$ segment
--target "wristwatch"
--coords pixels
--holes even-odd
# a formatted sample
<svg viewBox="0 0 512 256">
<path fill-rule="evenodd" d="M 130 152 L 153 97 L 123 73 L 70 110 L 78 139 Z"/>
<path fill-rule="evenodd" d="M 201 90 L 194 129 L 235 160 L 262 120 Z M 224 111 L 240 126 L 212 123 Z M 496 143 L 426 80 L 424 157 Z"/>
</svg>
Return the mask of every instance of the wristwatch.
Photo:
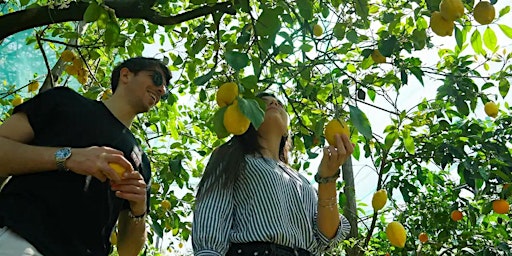
<svg viewBox="0 0 512 256">
<path fill-rule="evenodd" d="M 65 161 L 71 156 L 71 148 L 69 147 L 63 147 L 65 148 L 61 148 L 56 151 L 55 156 L 56 164 L 59 171 L 69 171 L 69 169 L 67 169 L 65 165 Z"/>
</svg>

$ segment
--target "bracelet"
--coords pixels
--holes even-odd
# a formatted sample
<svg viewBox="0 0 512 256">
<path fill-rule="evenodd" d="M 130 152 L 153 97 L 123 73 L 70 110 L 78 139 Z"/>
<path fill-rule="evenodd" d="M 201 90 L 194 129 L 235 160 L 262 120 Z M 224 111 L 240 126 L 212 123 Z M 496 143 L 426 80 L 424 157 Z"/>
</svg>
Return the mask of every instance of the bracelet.
<svg viewBox="0 0 512 256">
<path fill-rule="evenodd" d="M 338 168 L 338 170 L 333 176 L 327 177 L 320 177 L 318 171 L 317 173 L 314 177 L 314 179 L 317 183 L 321 184 L 330 183 L 336 182 L 340 175 L 340 171 Z"/>
<path fill-rule="evenodd" d="M 138 216 L 132 215 L 134 214 L 130 211 L 132 210 L 128 210 L 128 216 L 136 223 L 140 223 L 140 222 L 145 220 L 146 212 L 145 212 L 141 215 L 136 215 Z"/>
</svg>

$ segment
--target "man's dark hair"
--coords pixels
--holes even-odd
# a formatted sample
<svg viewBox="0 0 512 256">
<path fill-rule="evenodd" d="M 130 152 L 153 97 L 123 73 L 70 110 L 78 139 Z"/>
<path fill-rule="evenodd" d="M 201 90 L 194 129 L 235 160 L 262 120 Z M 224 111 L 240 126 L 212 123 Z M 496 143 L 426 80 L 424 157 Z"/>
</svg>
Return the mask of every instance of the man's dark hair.
<svg viewBox="0 0 512 256">
<path fill-rule="evenodd" d="M 119 82 L 120 74 L 120 70 L 125 67 L 129 69 L 132 73 L 136 74 L 141 71 L 150 70 L 148 71 L 158 70 L 162 71 L 165 77 L 166 85 L 170 83 L 171 75 L 169 69 L 159 60 L 154 58 L 142 57 L 135 57 L 126 60 L 115 67 L 112 72 L 111 81 L 111 87 L 113 92 L 115 92 L 117 88 Z"/>
</svg>

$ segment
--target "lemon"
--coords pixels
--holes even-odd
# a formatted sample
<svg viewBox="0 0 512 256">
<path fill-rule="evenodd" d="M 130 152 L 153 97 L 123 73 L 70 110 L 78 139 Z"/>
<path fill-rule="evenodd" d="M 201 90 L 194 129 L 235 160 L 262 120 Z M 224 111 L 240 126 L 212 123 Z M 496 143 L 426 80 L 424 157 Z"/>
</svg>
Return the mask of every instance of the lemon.
<svg viewBox="0 0 512 256">
<path fill-rule="evenodd" d="M 383 208 L 385 205 L 387 201 L 387 194 L 386 190 L 382 189 L 375 192 L 372 199 L 372 206 L 375 212 Z"/>
<path fill-rule="evenodd" d="M 112 245 L 116 245 L 117 243 L 117 232 L 115 231 L 114 230 L 111 234 L 110 238 L 110 242 Z"/>
<path fill-rule="evenodd" d="M 438 35 L 441 36 L 451 36 L 453 32 L 454 28 L 454 22 L 452 21 L 447 20 L 443 18 L 440 12 L 436 11 L 432 13 L 430 21 L 430 26 L 433 32 Z"/>
<path fill-rule="evenodd" d="M 462 17 L 464 13 L 464 8 L 463 4 L 461 0 L 442 0 L 439 6 L 440 12 L 442 16 L 445 20 L 452 21 L 454 21 Z"/>
<path fill-rule="evenodd" d="M 28 91 L 31 92 L 36 91 L 39 87 L 40 86 L 38 81 L 31 81 L 33 82 L 29 83 L 28 87 Z"/>
<path fill-rule="evenodd" d="M 350 130 L 348 126 L 343 120 L 339 119 L 334 119 L 330 121 L 329 121 L 325 127 L 325 132 L 324 132 L 326 140 L 328 141 L 329 145 L 336 146 L 335 134 L 344 134 L 350 137 Z"/>
<path fill-rule="evenodd" d="M 61 55 L 61 57 L 62 61 L 67 62 L 71 62 L 76 58 L 73 52 L 69 50 L 64 50 Z"/>
<path fill-rule="evenodd" d="M 499 110 L 498 106 L 494 102 L 490 101 L 491 102 L 487 102 L 484 106 L 484 110 L 486 114 L 490 117 L 496 118 L 498 114 Z"/>
<path fill-rule="evenodd" d="M 221 107 L 223 107 L 232 104 L 238 95 L 239 91 L 238 90 L 238 86 L 237 84 L 232 82 L 228 82 L 221 85 L 218 90 L 216 94 L 216 98 L 217 104 Z"/>
<path fill-rule="evenodd" d="M 161 203 L 161 207 L 166 210 L 170 209 L 171 205 L 171 203 L 167 200 L 163 200 Z"/>
<path fill-rule="evenodd" d="M 236 99 L 231 106 L 227 107 L 227 108 L 224 114 L 223 123 L 227 131 L 232 134 L 236 135 L 240 135 L 246 132 L 250 125 L 250 121 L 240 110 Z"/>
<path fill-rule="evenodd" d="M 389 223 L 386 228 L 386 234 L 388 239 L 393 246 L 397 247 L 402 248 L 405 246 L 406 238 L 406 234 L 405 229 L 401 223 L 396 221 L 392 221 L 394 222 Z"/>
<path fill-rule="evenodd" d="M 122 177 L 122 176 L 126 170 L 124 167 L 116 163 L 109 163 L 109 166 L 120 176 L 118 177 Z"/>
<path fill-rule="evenodd" d="M 372 60 L 376 63 L 385 63 L 386 61 L 386 57 L 382 55 L 380 51 L 377 49 L 376 49 L 372 51 L 371 56 Z"/>
<path fill-rule="evenodd" d="M 15 97 L 12 101 L 12 105 L 15 107 L 23 103 L 24 102 L 23 98 L 22 98 L 19 96 L 15 96 Z"/>
<path fill-rule="evenodd" d="M 323 28 L 318 24 L 315 24 L 313 27 L 313 32 L 314 36 L 318 37 L 322 36 L 323 32 Z"/>
<path fill-rule="evenodd" d="M 485 1 L 480 1 L 475 7 L 473 11 L 473 15 L 476 21 L 481 24 L 484 25 L 489 24 L 494 20 L 495 16 L 495 9 L 493 5 L 489 2 Z"/>
</svg>

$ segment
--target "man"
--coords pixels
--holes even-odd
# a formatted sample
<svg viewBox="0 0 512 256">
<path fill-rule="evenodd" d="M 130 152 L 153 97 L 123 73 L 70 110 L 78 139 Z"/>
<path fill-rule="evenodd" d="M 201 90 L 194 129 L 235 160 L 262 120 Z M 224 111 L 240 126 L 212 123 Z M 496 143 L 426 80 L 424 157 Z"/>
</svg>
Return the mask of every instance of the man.
<svg viewBox="0 0 512 256">
<path fill-rule="evenodd" d="M 145 217 L 149 209 L 149 198 L 150 164 L 129 128 L 137 114 L 149 111 L 167 92 L 167 86 L 171 77 L 168 68 L 156 59 L 139 57 L 125 61 L 114 69 L 111 82 L 113 95 L 104 102 L 87 99 L 66 87 L 53 88 L 42 93 L 14 109 L 13 115 L 0 126 L 0 177 L 12 176 L 0 193 L 0 256 L 23 255 L 96 255 L 108 255 L 111 247 L 109 238 L 116 223 L 119 231 L 117 248 L 120 255 L 138 255 L 145 242 Z M 127 171 L 120 177 L 108 163 L 120 164 Z"/>
</svg>

